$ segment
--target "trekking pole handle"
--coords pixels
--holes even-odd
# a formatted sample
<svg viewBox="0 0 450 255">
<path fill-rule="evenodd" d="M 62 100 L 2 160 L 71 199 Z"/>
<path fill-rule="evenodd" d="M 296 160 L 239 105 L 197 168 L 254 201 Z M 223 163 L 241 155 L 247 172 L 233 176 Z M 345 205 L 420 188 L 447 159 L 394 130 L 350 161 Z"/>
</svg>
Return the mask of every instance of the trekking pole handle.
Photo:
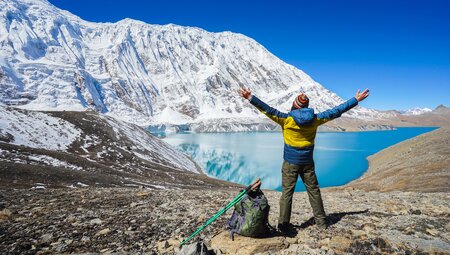
<svg viewBox="0 0 450 255">
<path fill-rule="evenodd" d="M 261 179 L 259 178 L 257 178 L 254 183 L 253 183 L 246 188 L 246 192 L 249 192 L 250 190 L 254 190 L 259 186 L 261 185 Z"/>
</svg>

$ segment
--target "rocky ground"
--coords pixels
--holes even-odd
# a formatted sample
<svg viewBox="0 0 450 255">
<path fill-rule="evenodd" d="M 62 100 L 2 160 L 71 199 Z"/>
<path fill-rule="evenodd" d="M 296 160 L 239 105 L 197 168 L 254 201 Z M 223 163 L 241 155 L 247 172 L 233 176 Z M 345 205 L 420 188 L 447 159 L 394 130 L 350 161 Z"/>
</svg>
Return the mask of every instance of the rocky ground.
<svg viewBox="0 0 450 255">
<path fill-rule="evenodd" d="M 127 252 L 153 254 L 172 254 L 177 251 L 179 242 L 193 231 L 237 194 L 238 190 L 153 190 L 129 188 L 81 188 L 72 190 L 64 189 L 26 190 L 0 190 L 0 249 L 3 254 L 27 254 Z M 346 254 L 448 254 L 450 250 L 449 195 L 445 193 L 427 193 L 397 192 L 385 193 L 361 191 L 350 189 L 341 191 L 324 190 L 323 195 L 330 225 L 329 230 L 321 231 L 314 226 L 306 193 L 295 193 L 292 223 L 296 225 L 297 235 L 290 237 L 274 236 L 261 239 L 238 237 L 232 242 L 224 228 L 231 211 L 204 230 L 195 240 L 202 240 L 217 254 Z M 265 191 L 271 206 L 270 223 L 276 226 L 279 192 Z"/>
</svg>

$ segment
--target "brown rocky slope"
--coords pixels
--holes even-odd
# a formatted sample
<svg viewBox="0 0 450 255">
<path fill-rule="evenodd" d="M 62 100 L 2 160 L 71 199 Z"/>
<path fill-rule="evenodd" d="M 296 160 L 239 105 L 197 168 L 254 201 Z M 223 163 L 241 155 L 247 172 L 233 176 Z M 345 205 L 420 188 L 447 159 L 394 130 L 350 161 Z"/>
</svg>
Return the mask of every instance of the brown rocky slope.
<svg viewBox="0 0 450 255">
<path fill-rule="evenodd" d="M 433 131 L 413 138 L 387 148 L 369 157 L 369 170 L 361 177 L 345 186 L 366 190 L 387 191 L 393 191 L 397 190 L 406 191 L 431 192 L 450 192 L 450 127 L 443 127 Z"/>
<path fill-rule="evenodd" d="M 189 189 L 216 187 L 237 187 L 238 185 L 207 177 L 202 171 L 200 167 L 188 157 L 152 135 L 142 128 L 133 124 L 125 123 L 92 111 L 80 112 L 63 111 L 59 112 L 46 112 L 30 111 L 0 106 L 0 188 L 30 188 L 34 187 L 51 188 L 90 186 L 99 187 L 144 187 L 158 189 L 166 186 Z M 78 134 L 73 136 L 72 141 L 68 139 L 73 134 Z"/>
</svg>

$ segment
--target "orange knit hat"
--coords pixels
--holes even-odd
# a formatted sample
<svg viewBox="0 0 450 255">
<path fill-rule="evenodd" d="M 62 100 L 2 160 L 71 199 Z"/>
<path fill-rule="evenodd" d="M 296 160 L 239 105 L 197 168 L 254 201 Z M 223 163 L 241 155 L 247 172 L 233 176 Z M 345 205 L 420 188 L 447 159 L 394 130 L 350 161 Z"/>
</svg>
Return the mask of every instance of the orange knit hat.
<svg viewBox="0 0 450 255">
<path fill-rule="evenodd" d="M 298 109 L 301 108 L 307 108 L 309 104 L 309 98 L 305 95 L 307 94 L 301 93 L 295 99 L 293 103 L 293 106 Z"/>
</svg>

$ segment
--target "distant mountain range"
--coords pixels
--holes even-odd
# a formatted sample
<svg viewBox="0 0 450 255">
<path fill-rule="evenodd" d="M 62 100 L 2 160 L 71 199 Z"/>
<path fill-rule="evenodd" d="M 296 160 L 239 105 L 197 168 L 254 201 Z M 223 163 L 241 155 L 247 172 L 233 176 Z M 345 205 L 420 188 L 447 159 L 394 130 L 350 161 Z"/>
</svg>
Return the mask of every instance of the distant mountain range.
<svg viewBox="0 0 450 255">
<path fill-rule="evenodd" d="M 433 111 L 431 110 L 433 109 L 425 108 L 420 108 L 416 107 L 416 108 L 409 109 L 405 111 L 399 111 L 403 114 L 408 115 L 420 115 L 425 113 Z"/>
<path fill-rule="evenodd" d="M 344 100 L 313 80 L 302 71 L 280 60 L 251 38 L 231 32 L 213 33 L 197 28 L 172 25 L 151 25 L 135 20 L 127 19 L 114 23 L 99 23 L 87 22 L 68 12 L 57 8 L 45 0 L 7 0 L 0 2 L 0 102 L 26 109 L 39 110 L 82 110 L 91 109 L 130 122 L 142 125 L 163 123 L 176 124 L 188 124 L 205 125 L 212 130 L 216 129 L 211 123 L 227 123 L 235 130 L 248 128 L 234 124 L 247 120 L 251 123 L 264 122 L 264 117 L 237 96 L 236 91 L 240 86 L 245 86 L 269 103 L 287 111 L 296 95 L 302 90 L 310 95 L 312 107 L 319 111 L 338 105 Z M 361 107 L 357 107 L 344 116 L 367 120 L 387 118 L 390 114 Z"/>
</svg>

